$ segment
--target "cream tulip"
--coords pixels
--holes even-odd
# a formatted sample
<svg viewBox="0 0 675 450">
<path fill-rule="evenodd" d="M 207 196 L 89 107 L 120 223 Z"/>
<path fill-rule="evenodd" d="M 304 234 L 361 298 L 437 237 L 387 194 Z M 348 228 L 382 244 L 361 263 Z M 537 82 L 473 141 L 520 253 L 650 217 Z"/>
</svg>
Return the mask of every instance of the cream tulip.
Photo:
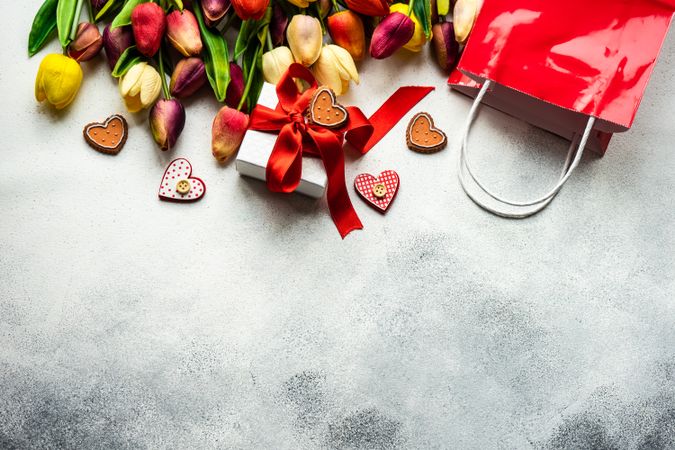
<svg viewBox="0 0 675 450">
<path fill-rule="evenodd" d="M 322 40 L 322 32 L 321 25 L 318 19 L 306 15 L 298 14 L 293 16 L 287 28 L 286 34 L 288 43 L 296 62 L 308 67 L 310 66 L 318 59 L 321 52 Z"/>
<path fill-rule="evenodd" d="M 359 75 L 352 57 L 348 51 L 339 46 L 331 44 L 323 47 L 320 55 L 316 63 L 312 66 L 312 70 L 318 82 L 331 88 L 337 96 L 348 92 L 349 82 L 352 79 L 357 85 L 359 82 Z"/>
<path fill-rule="evenodd" d="M 267 52 L 262 55 L 262 68 L 265 81 L 273 84 L 277 84 L 290 65 L 294 62 L 293 54 L 289 48 L 285 46 L 281 46 Z"/>
<path fill-rule="evenodd" d="M 140 62 L 135 65 L 123 76 L 119 79 L 119 90 L 129 112 L 137 112 L 144 108 L 152 106 L 159 96 L 161 89 L 161 79 L 159 73 L 151 66 L 144 62 Z"/>
</svg>

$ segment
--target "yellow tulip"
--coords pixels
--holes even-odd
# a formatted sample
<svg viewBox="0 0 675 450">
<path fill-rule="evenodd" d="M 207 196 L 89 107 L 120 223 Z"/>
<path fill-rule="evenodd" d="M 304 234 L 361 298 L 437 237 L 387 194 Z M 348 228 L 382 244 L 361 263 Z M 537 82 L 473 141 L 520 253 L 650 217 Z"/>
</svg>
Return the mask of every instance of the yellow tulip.
<svg viewBox="0 0 675 450">
<path fill-rule="evenodd" d="M 151 66 L 144 62 L 140 62 L 135 65 L 124 75 L 119 79 L 119 90 L 129 112 L 137 112 L 154 104 L 160 94 L 161 88 L 161 79 L 159 73 Z"/>
<path fill-rule="evenodd" d="M 69 105 L 74 99 L 79 90 L 83 76 L 82 70 L 78 62 L 71 58 L 60 54 L 48 54 L 41 62 L 36 79 L 35 86 L 35 96 L 38 102 L 46 100 L 57 109 L 62 109 Z"/>
<path fill-rule="evenodd" d="M 348 51 L 339 46 L 331 44 L 323 47 L 316 63 L 312 66 L 312 70 L 319 84 L 325 85 L 329 87 L 334 91 L 336 95 L 342 95 L 348 91 L 349 81 L 352 80 L 357 84 L 359 83 L 359 75 L 352 57 Z"/>
<path fill-rule="evenodd" d="M 307 67 L 311 66 L 318 58 L 321 51 L 322 41 L 323 36 L 320 22 L 316 18 L 306 15 L 298 14 L 293 16 L 286 30 L 287 41 L 296 61 Z"/>
<path fill-rule="evenodd" d="M 420 52 L 427 41 L 423 28 L 418 18 L 417 18 L 413 12 L 410 16 L 415 25 L 415 28 L 413 36 L 403 47 L 414 52 Z M 408 4 L 397 3 L 390 6 L 390 13 L 397 12 L 407 15 L 408 13 Z"/>
<path fill-rule="evenodd" d="M 267 52 L 262 55 L 262 68 L 265 81 L 269 83 L 276 84 L 278 83 L 282 75 L 287 71 L 289 66 L 294 62 L 293 54 L 289 48 L 285 46 L 279 46 Z"/>
</svg>

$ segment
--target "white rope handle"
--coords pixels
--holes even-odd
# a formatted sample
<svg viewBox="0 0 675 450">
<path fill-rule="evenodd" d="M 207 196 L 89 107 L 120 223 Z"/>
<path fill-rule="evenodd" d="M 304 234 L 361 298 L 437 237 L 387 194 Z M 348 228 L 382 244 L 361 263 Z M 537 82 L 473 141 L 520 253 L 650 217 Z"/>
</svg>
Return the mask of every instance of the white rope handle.
<svg viewBox="0 0 675 450">
<path fill-rule="evenodd" d="M 482 101 L 492 83 L 490 80 L 486 80 L 483 85 L 472 106 L 465 127 L 462 140 L 459 162 L 459 178 L 463 189 L 469 198 L 480 207 L 489 212 L 502 217 L 520 219 L 529 217 L 538 213 L 548 206 L 568 180 L 580 162 L 595 122 L 595 117 L 589 117 L 585 130 L 578 145 L 576 144 L 578 140 L 577 135 L 573 139 L 560 177 L 556 185 L 546 194 L 532 201 L 515 201 L 506 199 L 493 193 L 478 180 L 473 171 L 468 158 L 468 137 Z M 500 207 L 491 206 L 480 199 L 467 188 L 466 172 L 478 188 L 498 203 Z M 505 204 L 514 208 L 502 208 Z"/>
</svg>

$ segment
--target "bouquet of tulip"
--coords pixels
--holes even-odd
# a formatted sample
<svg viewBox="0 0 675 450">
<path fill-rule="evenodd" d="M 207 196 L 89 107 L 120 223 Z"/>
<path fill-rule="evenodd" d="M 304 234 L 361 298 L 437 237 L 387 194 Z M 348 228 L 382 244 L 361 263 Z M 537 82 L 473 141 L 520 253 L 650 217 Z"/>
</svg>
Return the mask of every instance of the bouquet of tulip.
<svg viewBox="0 0 675 450">
<path fill-rule="evenodd" d="M 79 63 L 93 59 L 103 47 L 113 77 L 118 79 L 119 91 L 129 112 L 135 113 L 150 107 L 149 122 L 153 137 L 163 151 L 174 146 L 184 127 L 186 115 L 181 100 L 193 94 L 208 82 L 217 100 L 225 104 L 216 115 L 212 128 L 212 154 L 220 161 L 225 161 L 238 149 L 248 125 L 248 112 L 255 106 L 264 82 L 276 83 L 294 61 L 309 67 L 316 79 L 339 95 L 347 92 L 350 81 L 360 82 L 356 64 L 366 56 L 366 38 L 370 37 L 369 54 L 376 59 L 386 58 L 402 48 L 418 53 L 431 39 L 440 68 L 450 71 L 457 61 L 461 44 L 466 40 L 477 14 L 480 0 L 455 0 L 454 5 L 454 23 L 443 19 L 451 8 L 450 0 L 411 0 L 407 3 L 390 4 L 386 0 L 45 0 L 34 20 L 29 38 L 29 55 L 35 55 L 53 36 L 57 36 L 64 54 L 49 54 L 41 62 L 36 79 L 35 94 L 38 101 L 46 101 L 58 109 L 65 108 L 75 98 L 84 76 Z M 90 21 L 79 22 L 85 4 Z M 108 21 L 101 35 L 98 23 Z"/>
</svg>

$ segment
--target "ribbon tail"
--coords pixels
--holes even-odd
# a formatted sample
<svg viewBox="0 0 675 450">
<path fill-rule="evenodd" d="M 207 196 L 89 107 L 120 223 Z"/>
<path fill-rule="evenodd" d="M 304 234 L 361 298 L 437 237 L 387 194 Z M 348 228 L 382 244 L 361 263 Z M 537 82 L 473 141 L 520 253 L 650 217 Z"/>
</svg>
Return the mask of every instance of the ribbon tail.
<svg viewBox="0 0 675 450">
<path fill-rule="evenodd" d="M 294 191 L 300 182 L 302 171 L 302 135 L 294 128 L 292 124 L 287 124 L 281 130 L 269 158 L 266 169 L 266 180 L 268 188 L 273 192 L 278 192 L 289 193 Z"/>
<path fill-rule="evenodd" d="M 310 131 L 310 135 L 316 144 L 325 168 L 328 179 L 327 188 L 327 202 L 331 216 L 343 240 L 351 231 L 364 228 L 352 204 L 346 187 L 344 154 L 341 143 L 335 134 L 326 130 Z"/>
<path fill-rule="evenodd" d="M 373 127 L 372 134 L 368 135 L 353 130 L 346 135 L 346 140 L 355 148 L 363 154 L 367 152 L 379 142 L 400 120 L 403 116 L 428 94 L 435 89 L 434 87 L 414 86 L 406 86 L 398 88 L 368 120 Z"/>
</svg>

